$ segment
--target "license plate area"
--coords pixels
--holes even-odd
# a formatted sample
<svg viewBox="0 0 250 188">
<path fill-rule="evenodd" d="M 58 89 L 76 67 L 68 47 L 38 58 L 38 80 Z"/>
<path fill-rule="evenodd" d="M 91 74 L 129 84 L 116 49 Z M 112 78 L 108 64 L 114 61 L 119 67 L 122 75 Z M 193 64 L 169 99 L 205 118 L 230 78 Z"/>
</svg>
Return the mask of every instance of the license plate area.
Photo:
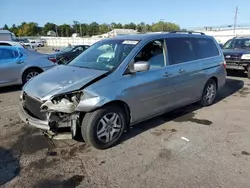
<svg viewBox="0 0 250 188">
<path fill-rule="evenodd" d="M 246 69 L 242 66 L 235 63 L 227 63 L 226 68 L 229 69 L 243 70 L 244 70 Z"/>
</svg>

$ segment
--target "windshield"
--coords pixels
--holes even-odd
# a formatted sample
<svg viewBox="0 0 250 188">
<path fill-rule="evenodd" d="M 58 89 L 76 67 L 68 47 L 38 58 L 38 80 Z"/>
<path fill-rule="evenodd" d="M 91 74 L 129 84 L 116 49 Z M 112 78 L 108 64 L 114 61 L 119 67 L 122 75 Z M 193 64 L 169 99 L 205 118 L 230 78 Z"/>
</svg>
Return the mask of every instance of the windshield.
<svg viewBox="0 0 250 188">
<path fill-rule="evenodd" d="M 69 65 L 71 66 L 75 66 L 85 68 L 103 70 L 109 71 L 112 70 L 118 66 L 119 66 L 122 61 L 123 61 L 136 45 L 139 41 L 124 40 L 120 40 L 116 39 L 118 40 L 104 40 L 97 43 L 93 45 L 72 61 Z"/>
<path fill-rule="evenodd" d="M 62 48 L 60 51 L 64 52 L 68 52 L 72 50 L 74 48 L 71 46 L 67 46 L 69 47 Z"/>
<path fill-rule="evenodd" d="M 249 38 L 247 39 L 232 39 L 225 43 L 225 46 L 224 44 L 223 49 L 250 49 L 250 40 Z"/>
</svg>

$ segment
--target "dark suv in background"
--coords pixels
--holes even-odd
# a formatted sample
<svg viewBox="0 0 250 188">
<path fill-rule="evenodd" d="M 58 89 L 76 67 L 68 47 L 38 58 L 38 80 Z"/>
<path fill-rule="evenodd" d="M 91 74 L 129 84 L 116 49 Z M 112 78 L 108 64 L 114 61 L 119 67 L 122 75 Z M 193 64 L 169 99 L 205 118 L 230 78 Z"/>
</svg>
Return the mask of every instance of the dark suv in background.
<svg viewBox="0 0 250 188">
<path fill-rule="evenodd" d="M 55 53 L 56 54 L 51 54 L 50 60 L 59 64 L 67 64 L 73 59 L 83 52 L 84 51 L 89 48 L 89 45 L 70 45 L 70 46 L 63 48 Z"/>
<path fill-rule="evenodd" d="M 250 80 L 250 37 L 236 37 L 234 38 L 229 40 L 224 44 L 223 49 L 224 56 L 227 64 L 227 69 L 242 70 L 240 71 L 247 72 L 248 77 Z"/>
</svg>

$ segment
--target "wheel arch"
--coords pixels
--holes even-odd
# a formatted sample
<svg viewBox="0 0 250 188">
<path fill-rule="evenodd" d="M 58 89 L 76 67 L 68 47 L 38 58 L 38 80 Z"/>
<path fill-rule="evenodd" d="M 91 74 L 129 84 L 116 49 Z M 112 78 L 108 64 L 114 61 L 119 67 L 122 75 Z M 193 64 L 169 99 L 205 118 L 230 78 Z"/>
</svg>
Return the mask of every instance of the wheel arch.
<svg viewBox="0 0 250 188">
<path fill-rule="evenodd" d="M 215 76 L 213 76 L 209 78 L 206 83 L 210 80 L 214 80 L 216 84 L 216 89 L 218 89 L 218 78 Z"/>
<path fill-rule="evenodd" d="M 21 77 L 22 83 L 23 81 L 24 76 L 28 71 L 32 70 L 36 70 L 40 72 L 38 73 L 42 73 L 43 72 L 42 68 L 36 67 L 37 66 L 33 66 L 25 68 L 22 72 Z"/>
<path fill-rule="evenodd" d="M 125 102 L 121 100 L 112 100 L 114 101 L 109 101 L 105 103 L 104 103 L 96 108 L 94 108 L 89 111 L 80 111 L 80 119 L 82 120 L 84 117 L 86 113 L 92 112 L 98 109 L 103 108 L 106 106 L 113 105 L 115 105 L 119 107 L 123 110 L 124 110 L 124 111 L 126 118 L 126 122 L 127 120 L 126 125 L 128 126 L 130 124 L 131 120 L 131 113 L 129 105 Z"/>
<path fill-rule="evenodd" d="M 131 120 L 131 113 L 130 108 L 127 103 L 121 100 L 113 100 L 115 101 L 111 101 L 103 105 L 102 107 L 105 107 L 107 105 L 116 105 L 123 109 L 125 113 L 127 122 L 127 124 L 129 124 Z"/>
</svg>

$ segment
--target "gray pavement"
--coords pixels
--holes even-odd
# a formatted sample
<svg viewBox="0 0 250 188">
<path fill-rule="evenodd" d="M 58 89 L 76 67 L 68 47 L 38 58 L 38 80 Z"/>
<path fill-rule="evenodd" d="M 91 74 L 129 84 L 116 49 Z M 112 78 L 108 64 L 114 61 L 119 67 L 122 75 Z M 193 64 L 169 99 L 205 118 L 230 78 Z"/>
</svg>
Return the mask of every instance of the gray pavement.
<svg viewBox="0 0 250 188">
<path fill-rule="evenodd" d="M 121 143 L 113 148 L 103 151 L 96 150 L 82 142 L 78 142 L 71 140 L 56 141 L 47 139 L 36 129 L 23 124 L 17 115 L 20 87 L 0 88 L 0 187 L 61 187 L 65 188 L 72 187 L 115 187 L 124 188 L 133 187 L 196 188 L 245 188 L 250 187 L 250 88 L 250 79 L 235 76 L 228 77 L 226 86 L 220 92 L 216 104 L 206 108 L 201 108 L 197 105 L 192 105 L 139 124 L 135 126 L 125 134 Z"/>
</svg>

